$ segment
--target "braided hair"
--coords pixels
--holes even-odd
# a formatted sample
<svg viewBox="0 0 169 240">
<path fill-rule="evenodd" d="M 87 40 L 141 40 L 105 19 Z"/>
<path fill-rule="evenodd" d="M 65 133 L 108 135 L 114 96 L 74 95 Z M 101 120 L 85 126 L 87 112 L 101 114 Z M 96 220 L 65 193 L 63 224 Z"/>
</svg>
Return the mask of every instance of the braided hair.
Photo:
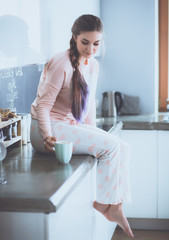
<svg viewBox="0 0 169 240">
<path fill-rule="evenodd" d="M 79 70 L 79 54 L 74 37 L 78 36 L 82 32 L 97 31 L 102 33 L 103 29 L 102 21 L 97 17 L 89 14 L 85 14 L 76 19 L 73 25 L 71 30 L 72 34 L 72 38 L 70 39 L 70 43 L 69 56 L 73 69 L 74 69 L 72 77 L 72 94 L 73 98 L 71 110 L 74 117 L 77 121 L 81 121 L 82 113 L 85 109 L 88 95 L 89 92 L 87 84 L 85 81 L 84 77 L 82 75 Z"/>
</svg>

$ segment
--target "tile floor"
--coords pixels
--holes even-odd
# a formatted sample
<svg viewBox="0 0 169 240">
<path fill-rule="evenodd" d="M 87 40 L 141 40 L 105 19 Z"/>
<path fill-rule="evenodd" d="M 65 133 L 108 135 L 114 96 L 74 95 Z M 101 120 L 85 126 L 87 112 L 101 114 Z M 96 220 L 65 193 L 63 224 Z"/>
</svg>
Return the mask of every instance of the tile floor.
<svg viewBox="0 0 169 240">
<path fill-rule="evenodd" d="M 169 231 L 160 231 L 144 230 L 133 230 L 133 231 L 135 238 L 133 239 L 138 240 L 169 240 Z M 124 234 L 124 233 L 120 228 L 116 228 L 116 230 L 112 238 L 112 240 L 130 240 L 133 238 L 130 238 Z"/>
</svg>

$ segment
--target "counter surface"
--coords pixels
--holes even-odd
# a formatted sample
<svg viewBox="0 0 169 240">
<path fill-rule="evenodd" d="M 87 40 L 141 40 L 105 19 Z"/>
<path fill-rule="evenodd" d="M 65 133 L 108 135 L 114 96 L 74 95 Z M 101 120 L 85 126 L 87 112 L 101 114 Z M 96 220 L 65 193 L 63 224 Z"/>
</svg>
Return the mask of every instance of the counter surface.
<svg viewBox="0 0 169 240">
<path fill-rule="evenodd" d="M 51 212 L 55 212 L 59 206 L 70 192 L 75 188 L 84 175 L 85 176 L 94 163 L 94 158 L 88 155 L 74 155 L 71 160 L 69 164 L 63 165 L 58 163 L 54 155 L 36 153 L 31 146 L 31 143 L 21 147 L 10 149 L 5 160 L 3 161 L 3 165 L 6 175 L 7 184 L 3 185 L 0 185 L 0 211 L 4 211 L 31 212 L 43 212 L 47 213 Z"/>
<path fill-rule="evenodd" d="M 115 126 L 118 122 L 122 122 L 123 124 L 123 129 L 128 130 L 169 130 L 169 113 L 161 113 L 157 115 L 152 114 L 150 115 L 134 115 L 126 116 L 108 117 L 104 118 L 99 116 L 97 118 L 97 123 L 98 127 L 100 127 L 106 130 L 106 129 L 111 127 L 113 125 Z"/>
<path fill-rule="evenodd" d="M 26 145 L 21 147 L 9 149 L 6 159 L 3 161 L 3 165 L 6 175 L 7 185 L 0 185 L 0 211 L 35 212 L 43 212 L 48 213 L 57 211 L 57 209 L 63 201 L 77 185 L 79 182 L 93 166 L 96 160 L 92 156 L 86 155 L 74 155 L 68 165 L 62 165 L 58 163 L 54 155 L 36 153 L 32 148 L 30 143 Z M 123 126 L 123 129 L 136 130 L 169 130 L 169 121 L 164 121 L 164 114 L 157 115 L 159 116 L 149 115 L 127 116 L 122 116 L 106 118 L 98 117 L 97 122 L 98 127 L 110 132 L 118 130 L 121 127 L 120 122 Z"/>
</svg>

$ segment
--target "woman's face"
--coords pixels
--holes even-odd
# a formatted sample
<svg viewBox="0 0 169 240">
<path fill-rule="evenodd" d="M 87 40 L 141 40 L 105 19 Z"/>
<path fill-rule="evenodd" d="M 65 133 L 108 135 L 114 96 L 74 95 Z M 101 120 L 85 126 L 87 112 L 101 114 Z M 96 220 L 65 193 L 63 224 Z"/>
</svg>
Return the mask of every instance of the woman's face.
<svg viewBox="0 0 169 240">
<path fill-rule="evenodd" d="M 96 53 L 99 48 L 101 41 L 102 37 L 102 33 L 97 31 L 92 31 L 94 32 L 81 32 L 81 34 L 77 36 L 75 36 L 75 39 L 78 52 L 79 52 L 80 58 L 89 58 Z"/>
</svg>

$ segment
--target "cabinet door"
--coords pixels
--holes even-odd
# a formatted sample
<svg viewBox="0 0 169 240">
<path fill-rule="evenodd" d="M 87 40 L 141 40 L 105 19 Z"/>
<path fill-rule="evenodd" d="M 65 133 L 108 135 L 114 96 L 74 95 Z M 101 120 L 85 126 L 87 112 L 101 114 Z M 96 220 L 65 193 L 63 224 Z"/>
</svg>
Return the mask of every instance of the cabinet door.
<svg viewBox="0 0 169 240">
<path fill-rule="evenodd" d="M 52 240 L 56 239 L 61 240 L 67 239 L 74 240 L 79 240 L 79 239 L 83 240 L 92 239 L 93 225 L 93 209 L 92 207 L 94 186 L 93 185 L 91 171 L 90 170 L 86 176 L 83 179 L 76 187 L 73 192 L 69 195 L 63 203 L 58 209 L 56 213 L 52 213 L 47 215 L 48 233 L 49 235 L 47 239 Z"/>
<path fill-rule="evenodd" d="M 0 212 L 0 239 L 3 240 L 46 240 L 44 233 L 44 224 L 45 220 L 44 217 L 44 213 L 40 213 L 36 212 L 37 213 L 29 212 Z"/>
<path fill-rule="evenodd" d="M 125 204 L 125 210 L 127 217 L 150 218 L 157 218 L 157 153 L 156 155 L 157 147 L 157 132 L 150 130 L 121 130 L 121 138 L 125 140 L 131 147 L 130 170 L 131 192 L 132 200 L 132 204 Z"/>
<path fill-rule="evenodd" d="M 169 186 L 168 188 L 169 180 L 169 131 L 158 131 L 158 171 L 159 175 L 158 180 L 158 218 L 162 218 L 164 219 L 168 218 L 169 220 Z"/>
</svg>

